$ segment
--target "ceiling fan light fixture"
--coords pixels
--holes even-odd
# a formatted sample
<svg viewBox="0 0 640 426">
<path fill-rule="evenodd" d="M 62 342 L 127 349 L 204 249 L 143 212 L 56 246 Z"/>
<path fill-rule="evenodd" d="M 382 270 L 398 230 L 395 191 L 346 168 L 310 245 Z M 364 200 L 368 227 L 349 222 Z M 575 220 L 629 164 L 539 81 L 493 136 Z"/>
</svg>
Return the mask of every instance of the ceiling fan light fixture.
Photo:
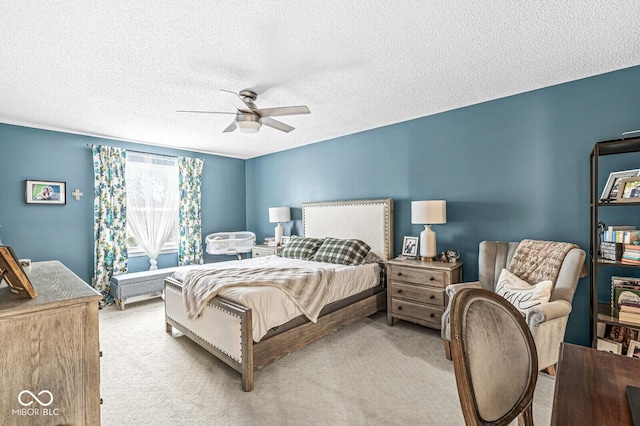
<svg viewBox="0 0 640 426">
<path fill-rule="evenodd" d="M 307 114 L 311 113 L 306 105 L 277 107 L 262 109 L 257 108 L 254 102 L 257 98 L 257 94 L 250 90 L 242 90 L 239 94 L 225 89 L 220 89 L 221 93 L 228 97 L 236 108 L 237 111 L 235 120 L 224 129 L 222 133 L 229 133 L 238 130 L 244 133 L 257 133 L 263 124 L 274 129 L 287 133 L 296 129 L 271 117 L 277 116 Z M 176 112 L 191 113 L 222 114 L 234 114 L 229 112 L 208 111 L 196 110 L 179 110 Z"/>
<path fill-rule="evenodd" d="M 257 133 L 261 127 L 261 123 L 256 121 L 238 121 L 237 123 L 238 129 L 239 127 L 240 132 L 247 133 Z"/>
<path fill-rule="evenodd" d="M 237 114 L 236 122 L 239 130 L 244 133 L 257 133 L 261 127 L 261 123 L 260 116 L 256 114 L 241 114 Z"/>
</svg>

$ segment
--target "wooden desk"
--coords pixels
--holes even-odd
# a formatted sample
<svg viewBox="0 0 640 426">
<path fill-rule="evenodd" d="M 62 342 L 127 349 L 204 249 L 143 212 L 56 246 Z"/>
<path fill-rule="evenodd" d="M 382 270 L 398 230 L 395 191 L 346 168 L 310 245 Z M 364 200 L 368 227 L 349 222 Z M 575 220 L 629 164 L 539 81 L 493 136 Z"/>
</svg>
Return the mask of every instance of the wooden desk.
<svg viewBox="0 0 640 426">
<path fill-rule="evenodd" d="M 555 387 L 551 425 L 614 425 L 618 426 L 632 425 L 631 416 L 625 390 L 626 385 L 640 386 L 640 359 L 617 355 L 577 345 L 562 343 L 560 350 Z"/>
</svg>

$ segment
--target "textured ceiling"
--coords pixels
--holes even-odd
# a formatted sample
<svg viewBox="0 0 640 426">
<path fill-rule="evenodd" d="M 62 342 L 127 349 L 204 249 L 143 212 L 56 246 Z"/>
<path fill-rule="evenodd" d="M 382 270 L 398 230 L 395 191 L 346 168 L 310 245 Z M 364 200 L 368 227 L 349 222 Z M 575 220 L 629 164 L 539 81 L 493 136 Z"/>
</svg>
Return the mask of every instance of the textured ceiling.
<svg viewBox="0 0 640 426">
<path fill-rule="evenodd" d="M 640 64 L 640 0 L 451 1 L 353 1 L 335 0 L 289 1 L 250 0 L 162 1 L 64 0 L 52 2 L 0 0 L 0 122 L 186 149 L 243 158 L 249 158 L 544 87 Z M 258 108 L 306 104 L 312 114 L 277 118 L 297 128 L 288 134 L 263 126 L 258 134 L 221 133 L 233 119 L 233 115 L 179 114 L 175 110 L 188 109 L 234 112 L 232 104 L 218 92 L 220 88 L 237 91 L 249 88 L 258 92 Z"/>
</svg>

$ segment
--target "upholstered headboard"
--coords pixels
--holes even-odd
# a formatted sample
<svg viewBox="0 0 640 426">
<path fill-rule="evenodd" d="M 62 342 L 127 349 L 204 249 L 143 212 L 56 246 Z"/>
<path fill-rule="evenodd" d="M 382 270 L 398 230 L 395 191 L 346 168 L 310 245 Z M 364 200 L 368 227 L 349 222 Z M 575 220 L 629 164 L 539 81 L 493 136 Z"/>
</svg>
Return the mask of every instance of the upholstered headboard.
<svg viewBox="0 0 640 426">
<path fill-rule="evenodd" d="M 388 198 L 384 199 L 336 201 L 302 203 L 303 231 L 305 237 L 329 237 L 345 239 L 352 238 L 359 239 L 367 243 L 376 254 L 386 260 L 394 257 L 394 233 L 393 229 L 394 219 L 393 199 Z"/>
</svg>

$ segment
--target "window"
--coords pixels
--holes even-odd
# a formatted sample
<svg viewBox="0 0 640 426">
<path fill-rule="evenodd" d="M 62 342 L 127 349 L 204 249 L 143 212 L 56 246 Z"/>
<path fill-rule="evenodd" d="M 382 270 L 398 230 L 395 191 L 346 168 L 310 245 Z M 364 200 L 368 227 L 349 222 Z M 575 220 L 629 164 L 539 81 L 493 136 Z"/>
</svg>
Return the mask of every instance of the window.
<svg viewBox="0 0 640 426">
<path fill-rule="evenodd" d="M 125 175 L 127 198 L 127 244 L 129 255 L 147 255 L 154 260 L 158 254 L 178 251 L 178 212 L 179 200 L 178 159 L 174 157 L 127 151 Z"/>
</svg>

